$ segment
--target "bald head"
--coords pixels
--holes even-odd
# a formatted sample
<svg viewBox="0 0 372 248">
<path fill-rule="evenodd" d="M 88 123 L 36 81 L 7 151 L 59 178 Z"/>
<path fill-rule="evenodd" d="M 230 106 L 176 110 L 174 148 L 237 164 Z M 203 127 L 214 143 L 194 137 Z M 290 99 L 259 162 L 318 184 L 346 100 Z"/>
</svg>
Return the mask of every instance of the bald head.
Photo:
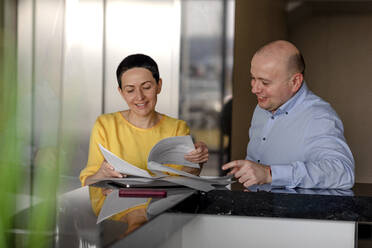
<svg viewBox="0 0 372 248">
<path fill-rule="evenodd" d="M 290 42 L 280 40 L 278 41 L 272 42 L 259 49 L 253 57 L 251 63 L 251 77 L 252 93 L 256 95 L 260 107 L 274 113 L 277 109 L 291 98 L 301 87 L 303 80 L 303 76 L 304 64 L 299 50 Z"/>
<path fill-rule="evenodd" d="M 281 40 L 270 42 L 270 43 L 258 49 L 254 56 L 260 56 L 269 57 L 277 62 L 286 66 L 288 73 L 292 74 L 295 73 L 300 73 L 304 74 L 305 68 L 305 63 L 302 55 L 298 49 L 291 43 L 287 41 Z"/>
</svg>

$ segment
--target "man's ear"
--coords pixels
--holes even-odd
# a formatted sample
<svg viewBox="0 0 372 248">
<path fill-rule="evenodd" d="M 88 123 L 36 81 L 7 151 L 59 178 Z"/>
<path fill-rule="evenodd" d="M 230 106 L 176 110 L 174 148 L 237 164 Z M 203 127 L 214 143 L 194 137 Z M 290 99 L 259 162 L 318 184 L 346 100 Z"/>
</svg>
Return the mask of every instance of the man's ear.
<svg viewBox="0 0 372 248">
<path fill-rule="evenodd" d="M 297 73 L 293 75 L 292 84 L 292 92 L 297 92 L 300 88 L 302 84 L 303 80 L 303 74 L 301 73 Z"/>
<path fill-rule="evenodd" d="M 162 79 L 160 78 L 157 84 L 157 93 L 158 95 L 161 91 L 162 87 Z"/>
</svg>

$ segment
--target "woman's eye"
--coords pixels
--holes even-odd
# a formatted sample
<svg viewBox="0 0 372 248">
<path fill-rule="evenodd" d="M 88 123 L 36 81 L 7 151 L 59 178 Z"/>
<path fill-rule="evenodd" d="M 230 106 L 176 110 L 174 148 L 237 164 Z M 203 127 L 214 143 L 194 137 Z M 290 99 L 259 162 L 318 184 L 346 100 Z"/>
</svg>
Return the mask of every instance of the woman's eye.
<svg viewBox="0 0 372 248">
<path fill-rule="evenodd" d="M 150 83 L 149 85 L 145 85 L 144 84 L 143 89 L 147 90 L 152 88 L 152 86 Z"/>
<path fill-rule="evenodd" d="M 131 89 L 132 90 L 126 90 L 127 93 L 131 93 L 135 91 Z"/>
</svg>

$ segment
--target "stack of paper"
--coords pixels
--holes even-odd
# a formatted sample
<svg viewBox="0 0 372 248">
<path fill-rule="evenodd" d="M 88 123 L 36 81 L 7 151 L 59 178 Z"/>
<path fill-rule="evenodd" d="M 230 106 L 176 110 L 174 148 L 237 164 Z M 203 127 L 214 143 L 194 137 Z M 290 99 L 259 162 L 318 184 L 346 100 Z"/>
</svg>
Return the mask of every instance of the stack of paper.
<svg viewBox="0 0 372 248">
<path fill-rule="evenodd" d="M 148 169 L 155 175 L 153 176 L 147 171 L 139 168 L 121 159 L 109 151 L 101 145 L 99 145 L 101 151 L 107 162 L 111 164 L 118 172 L 140 178 L 146 178 L 152 180 L 159 180 L 185 186 L 202 191 L 209 191 L 215 189 L 214 185 L 227 185 L 232 183 L 230 176 L 211 178 L 205 178 L 198 176 L 163 165 L 164 164 L 176 164 L 196 168 L 200 168 L 198 164 L 192 163 L 184 159 L 184 155 L 193 150 L 194 149 L 194 145 L 190 136 L 178 136 L 174 137 L 166 138 L 157 143 L 150 152 L 148 159 Z M 163 172 L 171 173 L 179 176 L 169 176 Z"/>
</svg>

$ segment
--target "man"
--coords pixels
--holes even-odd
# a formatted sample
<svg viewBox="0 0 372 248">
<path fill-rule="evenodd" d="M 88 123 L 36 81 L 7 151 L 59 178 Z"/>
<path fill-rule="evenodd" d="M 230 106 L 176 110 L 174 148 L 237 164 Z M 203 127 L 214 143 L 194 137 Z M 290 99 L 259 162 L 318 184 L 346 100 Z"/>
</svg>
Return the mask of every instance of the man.
<svg viewBox="0 0 372 248">
<path fill-rule="evenodd" d="M 331 188 L 347 189 L 352 187 L 354 183 L 354 159 L 343 135 L 343 125 L 336 113 L 329 104 L 314 94 L 308 89 L 303 77 L 305 66 L 302 55 L 294 45 L 286 41 L 274 41 L 259 49 L 252 58 L 251 65 L 251 77 L 252 93 L 256 95 L 258 103 L 254 112 L 249 133 L 250 140 L 247 149 L 247 155 L 245 160 L 237 160 L 223 165 L 222 170 L 231 169 L 230 174 L 232 174 L 246 187 L 258 184 L 271 184 L 272 187 Z"/>
</svg>

